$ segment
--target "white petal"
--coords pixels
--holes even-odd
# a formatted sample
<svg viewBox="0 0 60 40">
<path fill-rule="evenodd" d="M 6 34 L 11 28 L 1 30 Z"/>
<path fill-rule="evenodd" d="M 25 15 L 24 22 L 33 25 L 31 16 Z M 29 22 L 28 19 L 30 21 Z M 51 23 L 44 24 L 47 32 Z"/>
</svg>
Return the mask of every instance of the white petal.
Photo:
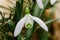
<svg viewBox="0 0 60 40">
<path fill-rule="evenodd" d="M 25 23 L 26 17 L 26 16 L 20 20 L 17 24 L 14 32 L 14 38 L 15 36 L 16 38 L 17 34 L 18 36 L 21 31 Z"/>
<path fill-rule="evenodd" d="M 39 8 L 43 9 L 43 5 L 42 0 L 36 0 L 37 4 L 38 4 Z"/>
<path fill-rule="evenodd" d="M 35 21 L 46 31 L 48 31 L 48 29 L 45 23 L 40 19 L 36 17 L 32 16 L 30 17 Z"/>
<path fill-rule="evenodd" d="M 33 26 L 33 21 L 30 16 L 30 14 L 27 14 L 26 23 L 25 22 L 25 27 L 28 28 L 27 25 L 30 24 L 32 26 L 30 27 L 29 25 L 29 28 L 32 28 Z"/>
<path fill-rule="evenodd" d="M 50 0 L 51 5 L 52 5 L 58 0 Z"/>
</svg>

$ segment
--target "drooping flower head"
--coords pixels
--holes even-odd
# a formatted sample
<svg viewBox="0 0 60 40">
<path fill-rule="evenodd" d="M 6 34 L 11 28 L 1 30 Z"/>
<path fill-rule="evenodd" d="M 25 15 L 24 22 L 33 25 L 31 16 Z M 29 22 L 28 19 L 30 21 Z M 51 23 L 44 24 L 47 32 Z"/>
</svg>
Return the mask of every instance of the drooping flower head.
<svg viewBox="0 0 60 40">
<path fill-rule="evenodd" d="M 34 21 L 38 23 L 40 26 L 41 27 L 46 31 L 48 31 L 48 29 L 45 23 L 40 19 L 36 17 L 29 15 L 31 14 L 27 14 L 17 23 L 14 33 L 15 38 L 18 34 L 19 36 L 19 34 L 24 26 L 25 24 L 25 28 L 32 28 L 33 27 L 33 23 Z"/>
<path fill-rule="evenodd" d="M 28 11 L 26 11 L 27 14 L 21 19 L 19 21 L 16 26 L 14 33 L 14 37 L 18 36 L 21 32 L 23 27 L 24 27 L 25 24 L 25 28 L 32 28 L 33 26 L 34 21 L 38 23 L 40 26 L 41 27 L 46 31 L 48 31 L 48 29 L 45 23 L 39 18 L 33 16 L 27 13 L 29 13 L 29 12 L 28 8 L 26 8 Z"/>
</svg>

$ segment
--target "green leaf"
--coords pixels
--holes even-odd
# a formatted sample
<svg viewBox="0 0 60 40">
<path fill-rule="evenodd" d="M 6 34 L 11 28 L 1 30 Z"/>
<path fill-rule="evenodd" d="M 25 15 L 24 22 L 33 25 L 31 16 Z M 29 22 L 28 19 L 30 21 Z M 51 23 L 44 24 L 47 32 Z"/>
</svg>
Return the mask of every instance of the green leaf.
<svg viewBox="0 0 60 40">
<path fill-rule="evenodd" d="M 16 24 L 21 18 L 23 14 L 22 12 L 23 6 L 23 0 L 21 0 L 21 4 L 18 0 L 16 3 L 15 12 L 13 19 L 13 22 L 14 20 Z"/>
<path fill-rule="evenodd" d="M 52 19 L 45 22 L 47 24 L 51 23 L 55 21 L 60 20 L 60 18 L 56 18 L 58 19 Z"/>
<path fill-rule="evenodd" d="M 31 14 L 31 15 L 39 17 L 38 16 L 40 12 L 40 9 L 36 3 L 33 7 Z"/>
<path fill-rule="evenodd" d="M 16 2 L 15 13 L 13 18 L 13 22 L 14 20 L 16 24 L 19 20 L 21 15 L 20 9 L 20 5 L 19 1 Z"/>
</svg>

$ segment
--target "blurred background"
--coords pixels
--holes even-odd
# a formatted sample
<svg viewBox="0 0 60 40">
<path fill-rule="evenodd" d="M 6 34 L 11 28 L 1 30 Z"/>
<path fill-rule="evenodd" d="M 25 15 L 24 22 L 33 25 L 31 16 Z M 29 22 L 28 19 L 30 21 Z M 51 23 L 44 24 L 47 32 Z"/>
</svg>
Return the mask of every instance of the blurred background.
<svg viewBox="0 0 60 40">
<path fill-rule="evenodd" d="M 44 8 L 42 9 L 39 8 L 36 2 L 36 0 L 0 0 L 0 40 L 24 40 L 24 36 L 26 40 L 60 40 L 60 0 L 56 0 L 58 1 L 53 5 L 50 4 L 50 0 L 42 0 L 44 5 Z M 26 29 L 25 26 L 22 30 L 21 34 L 19 36 L 15 37 L 14 36 L 14 30 L 17 23 L 23 16 L 24 18 L 25 12 L 25 10 L 27 4 L 30 10 L 31 15 L 41 18 L 46 24 L 48 27 L 49 31 L 47 32 L 43 30 L 43 29 L 39 27 L 39 25 L 34 22 L 34 27 L 31 29 Z M 30 32 L 29 33 L 29 31 L 30 31 Z"/>
</svg>

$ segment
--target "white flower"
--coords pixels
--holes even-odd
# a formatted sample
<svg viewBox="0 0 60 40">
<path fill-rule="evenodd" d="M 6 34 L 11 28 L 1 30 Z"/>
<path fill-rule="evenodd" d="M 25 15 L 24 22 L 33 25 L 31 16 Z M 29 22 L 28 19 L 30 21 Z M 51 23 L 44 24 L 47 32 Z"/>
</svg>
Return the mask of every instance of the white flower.
<svg viewBox="0 0 60 40">
<path fill-rule="evenodd" d="M 51 5 L 52 5 L 58 0 L 50 0 Z"/>
<path fill-rule="evenodd" d="M 40 19 L 36 17 L 29 15 L 31 14 L 27 14 L 17 23 L 14 33 L 14 37 L 15 37 L 20 34 L 21 31 L 25 24 L 25 27 L 28 28 L 26 26 L 31 27 L 29 28 L 33 27 L 33 23 L 34 21 L 38 23 L 45 31 L 48 31 L 48 29 L 44 22 Z"/>
<path fill-rule="evenodd" d="M 39 8 L 43 9 L 43 5 L 42 0 L 36 0 L 37 4 L 38 4 Z M 51 5 L 53 5 L 56 1 L 57 0 L 50 0 Z"/>
<path fill-rule="evenodd" d="M 43 6 L 42 0 L 36 0 L 37 3 L 40 9 L 41 8 L 42 10 Z"/>
</svg>

